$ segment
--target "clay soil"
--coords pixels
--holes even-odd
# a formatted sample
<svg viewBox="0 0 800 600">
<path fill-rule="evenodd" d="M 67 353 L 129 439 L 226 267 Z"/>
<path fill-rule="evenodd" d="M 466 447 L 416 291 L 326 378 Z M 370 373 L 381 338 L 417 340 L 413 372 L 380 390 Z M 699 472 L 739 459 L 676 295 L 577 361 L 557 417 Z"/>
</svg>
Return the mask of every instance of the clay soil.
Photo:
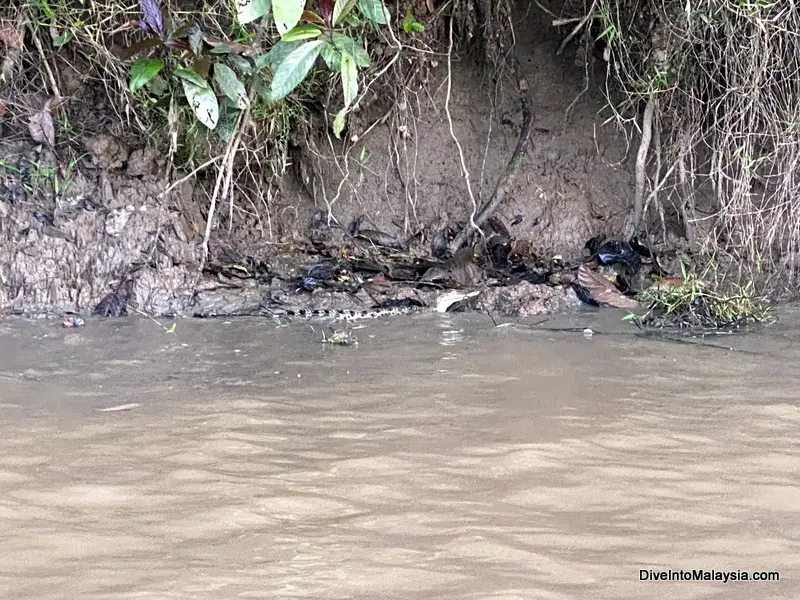
<svg viewBox="0 0 800 600">
<path fill-rule="evenodd" d="M 434 67 L 425 88 L 385 102 L 401 103 L 394 115 L 359 140 L 361 150 L 345 158 L 322 134 L 293 150 L 294 165 L 281 182 L 281 191 L 267 210 L 247 206 L 245 198 L 239 198 L 245 216 L 230 223 L 223 218 L 213 232 L 210 262 L 246 264 L 264 277 L 237 279 L 200 271 L 201 244 L 208 203 L 208 179 L 190 179 L 165 196 L 164 162 L 160 153 L 125 135 L 123 118 L 111 113 L 97 119 L 100 93 L 90 77 L 74 87 L 68 107 L 74 127 L 86 132 L 69 188 L 51 196 L 19 194 L 20 173 L 59 165 L 52 153 L 20 138 L 0 141 L 0 307 L 7 311 L 45 313 L 88 310 L 126 277 L 133 277 L 135 305 L 153 315 L 228 312 L 256 303 L 262 286 L 274 276 L 298 276 L 308 262 L 298 250 L 300 240 L 307 239 L 315 214 L 330 214 L 345 228 L 356 217 L 365 216 L 364 226 L 403 239 L 415 232 L 425 232 L 414 240 L 417 254 L 428 254 L 433 233 L 448 224 L 468 220 L 472 206 L 457 146 L 453 141 L 444 107 L 447 99 L 447 63 L 444 57 Z M 633 194 L 632 156 L 622 134 L 603 124 L 603 66 L 576 59 L 576 45 L 555 56 L 564 32 L 553 31 L 551 17 L 527 2 L 516 14 L 517 52 L 532 93 L 534 115 L 532 147 L 510 196 L 496 213 L 517 240 L 522 240 L 537 256 L 578 260 L 588 239 L 598 234 L 614 236 L 620 233 Z M 490 196 L 516 144 L 521 119 L 510 81 L 496 82 L 479 60 L 468 52 L 454 57 L 449 108 L 475 199 L 479 203 Z M 381 112 L 380 102 L 354 119 L 350 135 Z M 329 244 L 344 238 L 341 230 L 327 232 Z"/>
</svg>

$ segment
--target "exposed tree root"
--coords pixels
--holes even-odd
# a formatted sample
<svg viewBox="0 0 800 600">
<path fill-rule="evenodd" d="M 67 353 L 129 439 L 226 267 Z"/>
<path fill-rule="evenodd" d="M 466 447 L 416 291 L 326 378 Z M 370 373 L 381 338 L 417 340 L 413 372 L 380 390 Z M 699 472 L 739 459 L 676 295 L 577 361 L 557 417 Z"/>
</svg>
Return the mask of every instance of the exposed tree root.
<svg viewBox="0 0 800 600">
<path fill-rule="evenodd" d="M 449 245 L 449 250 L 453 253 L 466 243 L 469 236 L 475 228 L 480 228 L 493 214 L 505 199 L 514 183 L 527 154 L 532 126 L 533 116 L 528 82 L 522 75 L 520 64 L 514 48 L 509 50 L 507 59 L 511 66 L 517 83 L 523 118 L 516 146 L 510 159 L 491 196 L 471 218 L 471 227 L 465 228 L 459 233 Z M 510 22 L 509 28 L 513 27 Z"/>
<path fill-rule="evenodd" d="M 645 108 L 642 123 L 642 136 L 636 160 L 636 177 L 633 209 L 625 232 L 626 238 L 632 237 L 638 230 L 642 221 L 644 210 L 644 193 L 646 181 L 646 172 L 647 158 L 653 133 L 653 120 L 657 102 L 655 94 L 651 94 Z"/>
</svg>

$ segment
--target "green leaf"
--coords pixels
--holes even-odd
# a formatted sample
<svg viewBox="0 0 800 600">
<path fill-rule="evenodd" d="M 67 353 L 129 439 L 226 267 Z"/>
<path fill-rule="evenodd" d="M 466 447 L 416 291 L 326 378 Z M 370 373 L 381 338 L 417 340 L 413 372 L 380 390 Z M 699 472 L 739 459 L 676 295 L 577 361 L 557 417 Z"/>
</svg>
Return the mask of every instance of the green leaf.
<svg viewBox="0 0 800 600">
<path fill-rule="evenodd" d="M 290 53 L 280 64 L 274 74 L 270 92 L 270 100 L 275 101 L 282 99 L 294 90 L 305 78 L 313 66 L 320 53 L 325 42 L 321 40 L 314 40 L 303 44 Z"/>
<path fill-rule="evenodd" d="M 238 108 L 245 109 L 249 104 L 246 90 L 243 84 L 238 78 L 233 70 L 225 64 L 220 63 L 216 63 L 214 67 L 214 78 L 223 94 L 235 102 Z"/>
<path fill-rule="evenodd" d="M 269 11 L 271 0 L 237 0 L 237 14 L 240 24 L 247 24 L 263 16 Z"/>
<path fill-rule="evenodd" d="M 242 75 L 249 75 L 253 72 L 253 67 L 250 61 L 242 56 L 238 55 L 231 55 L 228 59 L 232 65 L 235 71 L 237 71 Z"/>
<path fill-rule="evenodd" d="M 323 47 L 321 53 L 322 57 L 325 61 L 330 71 L 337 72 L 341 69 L 341 53 L 336 49 L 334 45 L 330 43 L 326 43 Z"/>
<path fill-rule="evenodd" d="M 271 47 L 267 53 L 258 56 L 255 61 L 257 70 L 266 67 L 274 72 L 283 61 L 296 49 L 301 46 L 301 42 L 287 42 L 279 41 Z"/>
<path fill-rule="evenodd" d="M 175 76 L 198 87 L 210 89 L 207 81 L 195 71 L 193 69 L 189 69 L 182 67 L 177 67 L 174 72 Z"/>
<path fill-rule="evenodd" d="M 145 85 L 157 75 L 164 66 L 164 62 L 160 59 L 154 58 L 149 58 L 145 59 L 140 59 L 134 62 L 131 68 L 131 73 L 130 77 L 129 88 L 132 94 Z"/>
<path fill-rule="evenodd" d="M 355 6 L 356 0 L 336 0 L 334 5 L 332 21 L 334 25 L 338 25 L 352 10 Z"/>
<path fill-rule="evenodd" d="M 342 53 L 341 58 L 341 74 L 344 98 L 345 107 L 349 107 L 355 99 L 358 92 L 358 86 L 357 77 L 358 73 L 354 58 L 348 53 Z"/>
<path fill-rule="evenodd" d="M 315 25 L 307 24 L 305 25 L 298 25 L 282 36 L 281 41 L 289 42 L 292 41 L 300 41 L 315 38 L 322 34 L 322 31 Z"/>
<path fill-rule="evenodd" d="M 382 0 L 358 0 L 358 7 L 362 14 L 368 19 L 374 23 L 381 25 L 388 25 L 390 21 L 390 14 L 387 9 Z"/>
<path fill-rule="evenodd" d="M 224 97 L 220 103 L 220 114 L 218 122 L 214 132 L 222 141 L 227 142 L 232 138 L 235 131 L 235 126 L 240 113 L 234 102 Z"/>
<path fill-rule="evenodd" d="M 337 114 L 334 120 L 333 125 L 333 132 L 336 138 L 339 139 L 345 124 L 345 117 L 348 109 L 345 105 Z"/>
<path fill-rule="evenodd" d="M 216 127 L 219 117 L 219 108 L 216 96 L 212 90 L 208 87 L 201 87 L 196 85 L 187 79 L 182 79 L 183 88 L 187 99 L 193 111 L 200 122 L 207 127 L 212 130 Z"/>
<path fill-rule="evenodd" d="M 279 34 L 283 35 L 295 27 L 301 18 L 305 5 L 305 0 L 273 0 L 273 15 Z"/>
<path fill-rule="evenodd" d="M 332 41 L 337 50 L 343 53 L 347 53 L 354 57 L 357 65 L 362 68 L 367 68 L 370 64 L 370 57 L 364 49 L 362 44 L 351 37 L 338 33 L 333 33 L 332 37 Z"/>
<path fill-rule="evenodd" d="M 54 47 L 60 48 L 65 45 L 73 38 L 73 34 L 71 30 L 64 30 L 54 39 L 53 43 Z"/>
</svg>

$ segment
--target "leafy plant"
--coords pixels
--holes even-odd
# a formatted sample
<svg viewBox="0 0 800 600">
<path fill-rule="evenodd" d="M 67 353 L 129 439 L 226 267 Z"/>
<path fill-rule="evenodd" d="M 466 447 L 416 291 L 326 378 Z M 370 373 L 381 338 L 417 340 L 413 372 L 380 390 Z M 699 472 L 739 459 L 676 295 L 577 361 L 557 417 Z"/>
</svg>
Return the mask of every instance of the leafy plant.
<svg viewBox="0 0 800 600">
<path fill-rule="evenodd" d="M 389 14 L 382 0 L 319 0 L 319 14 L 305 9 L 305 0 L 273 0 L 273 9 L 277 30 L 282 33 L 280 44 L 302 42 L 291 48 L 275 70 L 268 98 L 273 101 L 280 100 L 290 93 L 305 79 L 320 55 L 330 70 L 340 74 L 344 100 L 344 105 L 337 114 L 333 123 L 333 132 L 339 138 L 344 127 L 346 115 L 358 95 L 358 69 L 369 67 L 370 59 L 363 46 L 363 42 L 347 34 L 346 26 L 348 18 L 356 7 L 367 20 L 379 25 L 389 24 Z"/>
<path fill-rule="evenodd" d="M 160 48 L 178 55 L 170 74 L 181 83 L 184 95 L 198 120 L 213 131 L 222 118 L 225 122 L 235 121 L 235 111 L 247 109 L 249 101 L 245 80 L 268 102 L 275 103 L 284 99 L 306 80 L 320 57 L 330 71 L 340 75 L 344 104 L 333 121 L 333 133 L 339 138 L 345 124 L 345 117 L 358 96 L 358 72 L 371 62 L 362 40 L 352 34 L 353 25 L 363 24 L 354 11 L 375 25 L 388 25 L 389 14 L 382 0 L 319 0 L 319 13 L 306 9 L 306 0 L 237 0 L 237 20 L 243 25 L 261 19 L 262 31 L 269 31 L 268 25 L 273 22 L 281 37 L 266 52 L 258 54 L 258 44 L 248 45 L 212 38 L 195 25 L 174 28 L 155 0 L 139 0 L 141 13 L 139 28 L 149 36 L 122 51 L 119 56 L 125 60 L 146 51 Z M 158 55 L 136 59 L 131 66 L 129 89 L 133 94 L 145 87 L 168 89 L 161 75 L 168 63 Z"/>
<path fill-rule="evenodd" d="M 752 283 L 726 292 L 708 283 L 689 271 L 682 265 L 681 277 L 674 281 L 659 281 L 649 289 L 639 293 L 638 299 L 648 304 L 649 308 L 644 316 L 628 315 L 625 320 L 633 320 L 638 326 L 710 328 L 716 329 L 741 326 L 757 323 L 768 323 L 774 320 L 767 300 L 756 294 Z"/>
<path fill-rule="evenodd" d="M 410 9 L 409 9 L 403 21 L 403 29 L 406 34 L 411 35 L 415 33 L 422 32 L 424 31 L 424 25 L 416 21 Z"/>
</svg>

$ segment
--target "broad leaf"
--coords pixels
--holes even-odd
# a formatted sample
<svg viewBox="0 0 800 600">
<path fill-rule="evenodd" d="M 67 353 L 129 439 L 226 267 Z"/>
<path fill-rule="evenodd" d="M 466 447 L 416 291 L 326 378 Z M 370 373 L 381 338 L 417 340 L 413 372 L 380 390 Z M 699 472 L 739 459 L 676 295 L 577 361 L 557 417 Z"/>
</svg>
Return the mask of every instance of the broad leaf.
<svg viewBox="0 0 800 600">
<path fill-rule="evenodd" d="M 233 66 L 234 70 L 241 74 L 246 76 L 251 74 L 253 71 L 253 67 L 251 62 L 242 56 L 238 55 L 232 55 L 227 59 Z"/>
<path fill-rule="evenodd" d="M 160 59 L 154 58 L 148 58 L 144 59 L 140 59 L 133 63 L 130 76 L 129 89 L 132 94 L 152 80 L 161 70 L 164 66 L 164 62 Z"/>
<path fill-rule="evenodd" d="M 301 46 L 301 42 L 287 42 L 279 41 L 271 47 L 267 53 L 258 56 L 255 60 L 256 68 L 259 69 L 266 67 L 274 72 L 283 61 L 296 49 Z"/>
<path fill-rule="evenodd" d="M 353 57 L 348 53 L 342 53 L 341 58 L 341 75 L 343 90 L 345 107 L 349 107 L 355 99 L 358 92 L 358 86 L 357 79 L 358 71 Z"/>
<path fill-rule="evenodd" d="M 305 0 L 273 0 L 273 15 L 278 32 L 283 35 L 295 27 L 299 21 L 304 11 Z"/>
<path fill-rule="evenodd" d="M 240 113 L 235 104 L 227 98 L 223 98 L 220 104 L 220 114 L 218 122 L 214 132 L 221 139 L 226 142 L 230 141 L 235 131 L 235 126 Z"/>
<path fill-rule="evenodd" d="M 591 298 L 600 304 L 604 304 L 612 307 L 619 308 L 637 309 L 642 307 L 637 301 L 624 295 L 607 279 L 601 275 L 591 270 L 585 265 L 581 265 L 578 270 L 577 274 L 578 276 L 577 281 L 580 286 L 587 290 Z"/>
<path fill-rule="evenodd" d="M 332 37 L 332 41 L 337 50 L 343 53 L 350 53 L 355 59 L 357 66 L 364 68 L 370 66 L 370 57 L 364 49 L 362 44 L 351 37 L 338 33 L 333 33 Z"/>
<path fill-rule="evenodd" d="M 330 43 L 326 43 L 322 48 L 321 55 L 331 72 L 338 72 L 341 67 L 341 53 L 336 49 L 334 45 Z"/>
<path fill-rule="evenodd" d="M 194 70 L 181 67 L 177 67 L 174 72 L 175 76 L 196 86 L 210 89 L 207 81 L 196 72 Z"/>
<path fill-rule="evenodd" d="M 157 38 L 150 37 L 140 41 L 128 47 L 123 48 L 117 51 L 116 53 L 119 58 L 124 61 L 148 49 L 161 45 L 162 41 Z"/>
<path fill-rule="evenodd" d="M 333 125 L 333 132 L 336 138 L 339 139 L 345 124 L 345 117 L 348 109 L 345 105 L 337 114 L 334 120 Z"/>
<path fill-rule="evenodd" d="M 160 8 L 156 0 L 139 0 L 141 16 L 140 28 L 146 32 L 149 31 L 157 34 L 160 36 L 164 36 L 164 19 Z"/>
<path fill-rule="evenodd" d="M 286 42 L 293 41 L 299 41 L 316 38 L 323 33 L 316 25 L 310 24 L 298 25 L 282 36 L 281 40 Z"/>
<path fill-rule="evenodd" d="M 271 0 L 237 0 L 237 13 L 238 19 L 241 24 L 246 24 L 260 18 L 266 14 L 270 8 Z"/>
<path fill-rule="evenodd" d="M 301 21 L 318 24 L 322 26 L 326 24 L 324 19 L 319 15 L 313 12 L 314 11 L 304 10 L 301 17 Z"/>
<path fill-rule="evenodd" d="M 313 66 L 325 42 L 320 40 L 314 40 L 303 44 L 290 53 L 280 64 L 274 74 L 269 98 L 273 101 L 282 99 L 294 90 L 305 78 Z"/>
<path fill-rule="evenodd" d="M 205 34 L 203 36 L 204 42 L 212 47 L 212 53 L 227 54 L 242 54 L 252 49 L 251 46 L 243 44 L 224 41 Z"/>
<path fill-rule="evenodd" d="M 185 94 L 193 111 L 201 123 L 212 130 L 216 127 L 219 117 L 219 108 L 216 96 L 210 88 L 198 86 L 186 79 L 182 79 L 182 82 Z"/>
<path fill-rule="evenodd" d="M 333 11 L 333 24 L 337 25 L 351 12 L 355 5 L 356 0 L 336 0 Z"/>
<path fill-rule="evenodd" d="M 214 78 L 223 94 L 235 102 L 238 109 L 245 109 L 248 105 L 248 99 L 244 84 L 238 78 L 233 70 L 225 64 L 220 63 L 216 63 L 214 67 Z"/>
<path fill-rule="evenodd" d="M 390 14 L 387 9 L 382 0 L 358 0 L 358 7 L 361 13 L 368 19 L 374 23 L 381 25 L 388 25 L 390 21 Z"/>
<path fill-rule="evenodd" d="M 326 24 L 330 27 L 332 25 L 333 7 L 333 0 L 319 0 L 319 9 L 321 17 L 324 21 L 324 24 Z"/>
</svg>

